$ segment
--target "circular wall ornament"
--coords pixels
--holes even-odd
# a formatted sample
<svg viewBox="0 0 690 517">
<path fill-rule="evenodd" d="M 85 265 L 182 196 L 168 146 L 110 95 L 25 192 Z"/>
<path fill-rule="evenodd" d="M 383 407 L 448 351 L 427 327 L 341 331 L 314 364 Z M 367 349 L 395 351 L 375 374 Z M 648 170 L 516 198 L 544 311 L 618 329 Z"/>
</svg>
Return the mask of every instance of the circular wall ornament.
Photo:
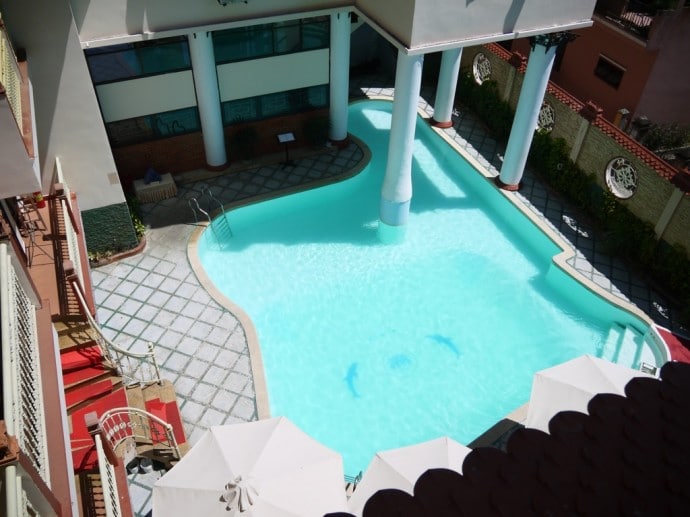
<svg viewBox="0 0 690 517">
<path fill-rule="evenodd" d="M 482 52 L 478 52 L 475 56 L 473 60 L 473 65 L 472 69 L 474 78 L 477 83 L 481 85 L 482 83 L 490 78 L 491 74 L 491 62 Z"/>
<path fill-rule="evenodd" d="M 606 169 L 606 183 L 612 194 L 621 199 L 629 199 L 635 192 L 638 185 L 638 175 L 634 166 L 623 157 L 618 157 L 610 161 Z"/>
<path fill-rule="evenodd" d="M 547 102 L 543 102 L 538 117 L 537 125 L 537 129 L 542 132 L 550 132 L 553 130 L 555 123 L 555 112 L 553 107 Z"/>
</svg>

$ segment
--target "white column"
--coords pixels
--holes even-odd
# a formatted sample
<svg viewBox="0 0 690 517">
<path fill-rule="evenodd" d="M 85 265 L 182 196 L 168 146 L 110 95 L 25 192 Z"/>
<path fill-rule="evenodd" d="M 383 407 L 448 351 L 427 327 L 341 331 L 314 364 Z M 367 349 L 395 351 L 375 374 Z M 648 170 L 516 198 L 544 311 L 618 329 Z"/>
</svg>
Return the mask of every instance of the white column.
<svg viewBox="0 0 690 517">
<path fill-rule="evenodd" d="M 219 91 L 211 32 L 196 32 L 188 35 L 190 53 L 195 87 L 203 138 L 207 167 L 214 169 L 226 167 L 227 162 L 224 133 L 222 121 Z"/>
<path fill-rule="evenodd" d="M 385 225 L 396 227 L 404 226 L 407 222 L 412 194 L 411 169 L 417 109 L 422 77 L 423 55 L 410 56 L 399 50 L 396 69 L 395 90 L 387 164 L 382 189 L 380 205 L 380 221 Z"/>
<path fill-rule="evenodd" d="M 330 28 L 330 86 L 329 139 L 334 143 L 347 141 L 348 129 L 349 72 L 350 52 L 350 42 L 351 26 L 350 15 L 348 11 L 342 11 L 331 15 Z"/>
<path fill-rule="evenodd" d="M 529 150 L 537 124 L 539 112 L 543 101 L 558 45 L 565 40 L 564 33 L 557 33 L 537 36 L 531 39 L 532 47 L 512 127 L 499 177 L 497 183 L 506 190 L 517 190 L 524 171 Z"/>
<path fill-rule="evenodd" d="M 444 51 L 442 55 L 434 107 L 434 112 L 432 124 L 437 127 L 446 128 L 452 126 L 452 116 L 461 60 L 462 48 L 457 48 Z"/>
</svg>

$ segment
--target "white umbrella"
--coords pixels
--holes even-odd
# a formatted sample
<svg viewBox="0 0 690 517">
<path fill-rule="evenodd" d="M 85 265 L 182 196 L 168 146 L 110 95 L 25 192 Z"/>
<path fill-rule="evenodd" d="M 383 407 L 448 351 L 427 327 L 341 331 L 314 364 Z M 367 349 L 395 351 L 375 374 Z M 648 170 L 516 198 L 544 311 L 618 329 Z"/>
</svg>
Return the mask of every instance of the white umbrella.
<svg viewBox="0 0 690 517">
<path fill-rule="evenodd" d="M 418 478 L 426 471 L 433 468 L 445 468 L 461 473 L 463 461 L 472 450 L 446 436 L 436 439 L 405 447 L 377 452 L 364 473 L 361 480 L 348 502 L 349 511 L 360 517 L 367 501 L 377 490 L 392 488 L 403 490 L 413 495 L 414 486 Z"/>
<path fill-rule="evenodd" d="M 154 484 L 152 514 L 158 517 L 190 516 L 295 517 L 320 517 L 327 513 L 346 510 L 346 497 L 342 457 L 306 434 L 284 416 L 246 423 L 211 427 L 179 462 Z"/>
<path fill-rule="evenodd" d="M 548 423 L 556 413 L 567 410 L 587 413 L 587 404 L 597 393 L 610 393 L 623 395 L 626 384 L 635 377 L 652 377 L 651 375 L 590 355 L 584 355 L 566 362 L 540 371 L 534 375 L 525 426 L 549 432 Z"/>
</svg>

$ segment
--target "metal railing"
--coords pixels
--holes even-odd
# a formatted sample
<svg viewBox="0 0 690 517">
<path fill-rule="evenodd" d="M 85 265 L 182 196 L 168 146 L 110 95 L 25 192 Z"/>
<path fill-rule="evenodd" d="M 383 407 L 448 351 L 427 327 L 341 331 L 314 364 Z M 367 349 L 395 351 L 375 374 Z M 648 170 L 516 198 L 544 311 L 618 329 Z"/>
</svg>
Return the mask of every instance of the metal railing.
<svg viewBox="0 0 690 517">
<path fill-rule="evenodd" d="M 21 87 L 22 79 L 14 50 L 10 42 L 0 16 L 0 89 L 4 90 L 21 135 L 23 132 L 21 94 Z"/>
<path fill-rule="evenodd" d="M 5 509 L 5 515 L 28 516 L 38 516 L 40 514 L 31 501 L 28 494 L 23 485 L 23 477 L 16 465 L 5 467 L 4 476 Z"/>
<path fill-rule="evenodd" d="M 113 451 L 117 452 L 118 446 L 127 440 L 132 439 L 136 445 L 145 444 L 151 445 L 153 449 L 159 453 L 169 451 L 174 455 L 173 459 L 179 460 L 181 457 L 179 447 L 171 424 L 144 410 L 130 407 L 121 407 L 108 410 L 100 417 L 99 425 L 103 435 L 108 441 Z"/>
<path fill-rule="evenodd" d="M 143 386 L 156 383 L 161 384 L 160 370 L 154 352 L 152 343 L 148 342 L 148 353 L 134 353 L 121 348 L 106 337 L 91 313 L 84 298 L 78 279 L 73 274 L 68 280 L 73 289 L 81 310 L 94 334 L 94 339 L 100 350 L 106 366 L 115 369 L 123 379 L 125 384 L 130 385 L 138 384 Z"/>
<path fill-rule="evenodd" d="M 646 41 L 649 37 L 650 29 L 659 10 L 655 7 L 644 2 L 634 1 L 628 1 L 621 7 L 616 4 L 616 10 L 612 11 L 607 2 L 595 8 L 595 13 L 607 19 L 608 21 L 617 25 L 629 33 L 633 34 Z"/>
<path fill-rule="evenodd" d="M 71 192 L 64 178 L 60 158 L 56 156 L 55 161 L 55 175 L 58 183 L 62 184 L 63 194 L 59 199 L 62 211 L 65 228 L 65 234 L 69 259 L 70 260 L 79 279 L 81 285 L 85 285 L 81 256 L 79 249 L 79 239 L 78 237 L 79 231 L 73 223 L 74 213 L 71 206 Z"/>
<path fill-rule="evenodd" d="M 36 321 L 36 309 L 20 282 L 12 263 L 7 246 L 4 242 L 0 247 L 0 338 L 2 342 L 2 372 L 4 416 L 8 434 L 16 436 L 19 446 L 43 480 L 50 486 L 46 434 Z"/>
<path fill-rule="evenodd" d="M 100 435 L 96 434 L 94 437 L 97 452 L 99 471 L 101 479 L 103 494 L 103 500 L 105 508 L 105 517 L 119 517 L 122 513 L 119 500 L 119 496 L 115 474 L 115 470 L 108 460 L 104 450 Z"/>
</svg>

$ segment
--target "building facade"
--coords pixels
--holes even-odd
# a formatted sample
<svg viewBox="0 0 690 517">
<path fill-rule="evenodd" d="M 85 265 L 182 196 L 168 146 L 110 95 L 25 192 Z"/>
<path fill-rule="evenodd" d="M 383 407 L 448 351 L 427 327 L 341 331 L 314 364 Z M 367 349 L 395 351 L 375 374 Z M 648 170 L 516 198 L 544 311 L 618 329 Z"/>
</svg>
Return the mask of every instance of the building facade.
<svg viewBox="0 0 690 517">
<path fill-rule="evenodd" d="M 550 79 L 577 98 L 593 102 L 603 109 L 603 116 L 620 127 L 631 131 L 633 122 L 637 121 L 644 127 L 653 124 L 690 123 L 690 106 L 687 101 L 690 90 L 690 71 L 686 65 L 690 44 L 687 34 L 690 29 L 690 4 L 684 0 L 666 2 L 622 1 L 599 0 L 594 11 L 592 28 L 574 31 L 577 37 L 558 56 Z M 526 55 L 529 50 L 527 41 L 514 41 L 511 49 Z"/>
</svg>

